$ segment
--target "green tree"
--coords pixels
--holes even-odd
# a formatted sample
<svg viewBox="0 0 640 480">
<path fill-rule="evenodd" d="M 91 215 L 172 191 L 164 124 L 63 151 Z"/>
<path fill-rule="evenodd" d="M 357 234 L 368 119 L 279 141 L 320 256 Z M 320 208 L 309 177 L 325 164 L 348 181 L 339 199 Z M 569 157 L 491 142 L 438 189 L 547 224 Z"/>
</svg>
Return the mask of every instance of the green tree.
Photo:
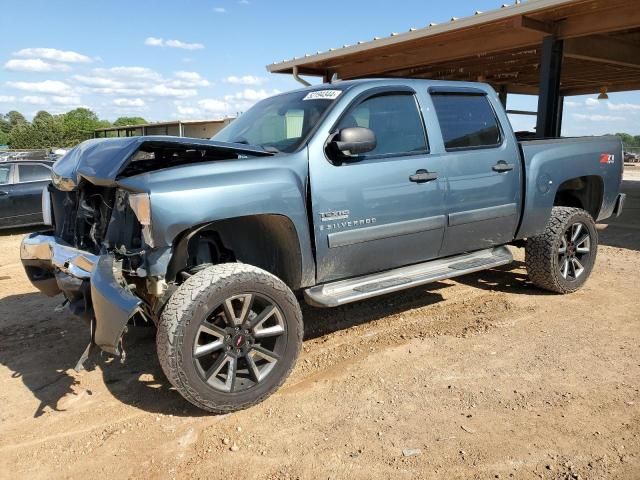
<svg viewBox="0 0 640 480">
<path fill-rule="evenodd" d="M 13 127 L 9 135 L 9 141 L 8 143 L 10 148 L 14 149 L 31 148 L 35 148 L 34 145 L 35 142 L 34 133 L 30 124 L 23 124 Z"/>
<path fill-rule="evenodd" d="M 15 111 L 11 111 L 6 114 L 0 114 L 0 133 L 5 134 L 0 138 L 7 139 L 8 135 L 15 126 L 27 123 L 26 118 L 19 112 Z M 0 142 L 1 145 L 4 142 Z"/>
<path fill-rule="evenodd" d="M 137 125 L 149 123 L 143 118 L 141 117 L 119 117 L 119 118 L 114 121 L 116 122 L 113 122 L 113 126 L 118 126 Z"/>
<path fill-rule="evenodd" d="M 48 148 L 63 145 L 64 139 L 62 118 L 58 115 L 54 116 L 45 111 L 39 111 L 34 117 L 32 124 L 32 128 L 34 132 L 35 143 L 37 144 L 37 148 Z"/>
<path fill-rule="evenodd" d="M 27 122 L 25 117 L 21 113 L 14 110 L 8 112 L 5 116 L 6 119 L 11 127 L 12 128 L 18 125 L 26 124 Z"/>
<path fill-rule="evenodd" d="M 12 128 L 11 124 L 7 118 L 4 114 L 0 114 L 0 132 L 1 132 L 8 135 Z"/>
<path fill-rule="evenodd" d="M 0 130 L 0 145 L 7 145 L 9 142 L 9 133 L 3 132 L 5 131 Z"/>
<path fill-rule="evenodd" d="M 86 108 L 77 108 L 63 115 L 62 120 L 64 135 L 64 143 L 60 146 L 73 146 L 83 141 L 93 137 L 94 129 L 110 125 L 109 121 L 101 121 L 96 114 L 96 113 Z"/>
<path fill-rule="evenodd" d="M 25 123 L 19 124 L 12 129 L 9 135 L 9 144 L 11 148 L 25 149 L 34 148 L 48 148 L 63 145 L 64 140 L 63 129 L 63 124 L 61 116 L 54 116 L 45 111 L 40 111 L 35 115 L 32 123 Z"/>
<path fill-rule="evenodd" d="M 620 138 L 623 143 L 624 146 L 628 148 L 631 147 L 640 147 L 640 135 L 633 136 L 629 134 L 625 133 L 616 133 L 615 135 Z"/>
<path fill-rule="evenodd" d="M 54 117 L 48 112 L 43 110 L 38 112 L 37 112 L 33 119 L 33 124 L 42 123 L 46 123 L 50 121 Z"/>
</svg>

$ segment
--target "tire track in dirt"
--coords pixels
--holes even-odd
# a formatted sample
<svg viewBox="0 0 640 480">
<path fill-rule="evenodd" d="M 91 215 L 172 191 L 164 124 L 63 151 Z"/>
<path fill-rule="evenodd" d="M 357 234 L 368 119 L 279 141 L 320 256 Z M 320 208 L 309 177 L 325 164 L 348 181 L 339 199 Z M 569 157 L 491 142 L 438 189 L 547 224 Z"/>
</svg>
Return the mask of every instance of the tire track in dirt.
<svg viewBox="0 0 640 480">
<path fill-rule="evenodd" d="M 352 326 L 317 338 L 306 340 L 303 346 L 303 352 L 291 377 L 282 389 L 282 393 L 292 393 L 297 392 L 321 378 L 330 377 L 342 371 L 341 365 L 357 360 L 365 361 L 368 355 L 377 354 L 384 349 L 407 343 L 416 338 L 420 339 L 445 335 L 459 337 L 465 337 L 482 333 L 498 326 L 505 316 L 513 313 L 514 305 L 503 292 L 489 292 L 458 285 L 450 287 L 461 291 L 454 297 L 441 302 L 386 315 L 376 320 L 369 320 L 366 313 L 368 309 L 379 310 L 379 305 L 367 305 L 359 315 L 356 309 L 342 307 L 353 316 L 349 318 Z M 345 311 L 329 312 L 324 310 L 304 311 L 307 324 L 316 321 L 327 323 L 337 317 L 344 316 Z"/>
</svg>

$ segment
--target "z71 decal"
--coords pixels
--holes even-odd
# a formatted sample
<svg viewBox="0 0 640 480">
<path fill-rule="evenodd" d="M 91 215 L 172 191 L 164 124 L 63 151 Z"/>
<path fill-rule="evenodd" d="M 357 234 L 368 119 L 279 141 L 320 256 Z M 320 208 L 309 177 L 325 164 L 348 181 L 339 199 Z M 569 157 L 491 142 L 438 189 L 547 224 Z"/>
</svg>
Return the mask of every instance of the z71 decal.
<svg viewBox="0 0 640 480">
<path fill-rule="evenodd" d="M 614 164 L 615 159 L 615 155 L 614 154 L 602 153 L 600 157 L 600 163 L 603 164 Z"/>
</svg>

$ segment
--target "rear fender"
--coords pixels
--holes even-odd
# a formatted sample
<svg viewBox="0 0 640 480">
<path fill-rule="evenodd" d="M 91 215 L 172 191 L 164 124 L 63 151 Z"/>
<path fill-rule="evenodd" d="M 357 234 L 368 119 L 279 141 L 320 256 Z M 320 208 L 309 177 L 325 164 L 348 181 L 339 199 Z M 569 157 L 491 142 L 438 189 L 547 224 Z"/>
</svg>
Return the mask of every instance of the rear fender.
<svg viewBox="0 0 640 480">
<path fill-rule="evenodd" d="M 596 220 L 601 220 L 610 217 L 614 210 L 621 183 L 623 159 L 621 142 L 616 136 L 567 139 L 539 140 L 521 143 L 525 167 L 523 217 L 515 239 L 521 239 L 537 235 L 543 232 L 551 213 L 558 190 L 565 182 L 581 177 L 598 177 L 602 183 L 602 205 L 592 210 L 598 213 Z"/>
</svg>

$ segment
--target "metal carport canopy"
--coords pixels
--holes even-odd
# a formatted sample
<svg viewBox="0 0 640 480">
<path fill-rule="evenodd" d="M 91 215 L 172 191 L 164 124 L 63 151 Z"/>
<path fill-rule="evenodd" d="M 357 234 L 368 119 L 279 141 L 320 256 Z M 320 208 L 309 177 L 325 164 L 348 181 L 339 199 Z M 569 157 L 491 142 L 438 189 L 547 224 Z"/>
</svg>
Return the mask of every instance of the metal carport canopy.
<svg viewBox="0 0 640 480">
<path fill-rule="evenodd" d="M 321 76 L 326 82 L 335 74 L 341 79 L 376 77 L 403 77 L 476 81 L 485 81 L 504 93 L 538 94 L 552 98 L 605 91 L 624 91 L 640 89 L 640 2 L 633 0 L 531 0 L 460 19 L 454 19 L 444 24 L 429 26 L 332 50 L 272 64 L 267 67 L 269 72 Z M 546 104 L 552 111 L 547 113 L 554 117 L 559 108 Z M 553 86 L 553 76 L 560 80 L 559 85 Z"/>
</svg>

